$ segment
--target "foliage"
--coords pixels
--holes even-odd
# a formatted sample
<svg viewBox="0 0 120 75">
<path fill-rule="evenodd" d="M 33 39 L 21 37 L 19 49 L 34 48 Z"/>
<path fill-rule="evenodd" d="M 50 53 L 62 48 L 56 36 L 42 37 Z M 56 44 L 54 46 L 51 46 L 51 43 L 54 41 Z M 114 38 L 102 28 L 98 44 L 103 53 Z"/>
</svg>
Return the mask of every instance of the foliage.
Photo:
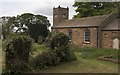
<svg viewBox="0 0 120 75">
<path fill-rule="evenodd" d="M 21 36 L 17 37 L 13 39 L 11 39 L 13 40 L 9 42 L 6 47 L 6 71 L 9 72 L 13 72 L 11 71 L 16 70 L 14 65 L 20 65 L 18 67 L 23 65 L 24 63 L 28 63 L 29 57 L 29 52 L 32 44 L 31 39 L 31 38 L 24 36 Z M 18 73 L 20 71 L 19 69 Z M 20 69 L 22 69 L 21 67 Z"/>
<path fill-rule="evenodd" d="M 51 45 L 51 49 L 49 50 L 44 51 L 39 54 L 39 55 L 34 58 L 33 57 L 32 63 L 34 68 L 39 70 L 40 69 L 46 68 L 46 67 L 50 66 L 54 66 L 61 63 L 66 62 L 73 61 L 77 59 L 74 53 L 75 52 L 72 52 L 69 48 L 69 44 L 68 46 L 69 41 L 67 36 L 62 33 L 58 33 L 56 34 L 51 36 L 50 38 L 51 40 L 50 39 L 51 43 L 50 41 Z"/>
<path fill-rule="evenodd" d="M 37 56 L 33 59 L 31 64 L 33 65 L 33 68 L 39 70 L 45 68 L 49 66 L 54 66 L 60 63 L 60 58 L 58 57 L 57 56 L 55 52 L 51 51 L 45 51 L 43 52 Z"/>
<path fill-rule="evenodd" d="M 10 20 L 9 18 L 7 23 L 3 25 L 3 32 L 4 36 L 8 34 L 10 31 L 11 30 L 17 33 L 22 33 L 27 34 L 33 38 L 35 38 L 33 39 L 37 42 L 38 41 L 38 37 L 41 36 L 44 38 L 48 35 L 48 31 L 50 30 L 46 29 L 50 26 L 49 20 L 46 19 L 48 18 L 42 15 L 36 15 L 29 13 L 23 13 L 25 14 L 17 15 L 17 17 L 11 17 Z"/>
<path fill-rule="evenodd" d="M 62 33 L 57 33 L 59 34 L 54 34 L 56 35 L 52 36 L 51 45 L 51 49 L 55 49 L 55 47 L 63 46 L 67 46 L 69 42 L 69 38 L 65 35 Z"/>
<path fill-rule="evenodd" d="M 77 58 L 78 60 L 74 62 L 70 62 L 68 63 L 62 64 L 58 66 L 50 68 L 40 71 L 42 73 L 65 73 L 64 75 L 66 75 L 66 73 L 113 73 L 118 73 L 118 64 L 117 63 L 113 63 L 111 62 L 105 61 L 94 59 L 85 59 L 81 58 L 81 53 L 80 52 L 76 52 Z M 96 74 L 98 75 L 100 74 Z"/>
<path fill-rule="evenodd" d="M 59 61 L 63 62 L 68 61 L 72 61 L 77 60 L 76 56 L 75 56 L 74 52 L 71 51 L 69 47 L 70 46 L 58 46 L 60 47 L 56 47 L 55 50 L 54 50 L 57 55 L 61 60 Z"/>
<path fill-rule="evenodd" d="M 69 40 L 68 36 L 64 35 L 66 34 L 60 33 L 55 34 L 52 38 L 51 45 L 51 49 L 54 50 L 54 51 L 61 60 L 61 62 L 68 61 L 73 61 L 75 57 L 75 54 L 70 51 L 69 44 Z"/>
<path fill-rule="evenodd" d="M 88 17 L 90 16 L 103 15 L 114 13 L 118 13 L 118 8 L 120 5 L 120 3 L 118 2 L 75 2 L 73 6 L 77 8 L 75 11 L 77 12 L 77 15 L 74 15 L 74 18 Z"/>
<path fill-rule="evenodd" d="M 18 23 L 16 23 L 21 25 L 16 25 L 14 26 L 18 27 L 18 31 L 21 31 L 22 29 L 22 31 L 27 33 L 28 34 L 33 38 L 34 38 L 36 42 L 38 41 L 38 37 L 40 36 L 45 37 L 48 35 L 48 31 L 47 27 L 51 26 L 50 25 L 49 20 L 48 22 L 47 17 L 40 15 L 36 15 L 29 13 L 26 13 L 22 14 L 19 16 L 17 18 Z"/>
<path fill-rule="evenodd" d="M 35 42 L 32 46 L 31 52 L 38 52 L 36 53 L 44 51 L 49 50 L 49 48 L 44 46 L 45 45 L 39 45 L 36 43 Z"/>
<path fill-rule="evenodd" d="M 8 21 L 2 21 L 2 34 L 4 39 L 8 39 L 7 38 L 11 33 L 13 28 L 13 24 L 15 19 L 15 17 L 7 17 L 8 19 Z"/>
</svg>

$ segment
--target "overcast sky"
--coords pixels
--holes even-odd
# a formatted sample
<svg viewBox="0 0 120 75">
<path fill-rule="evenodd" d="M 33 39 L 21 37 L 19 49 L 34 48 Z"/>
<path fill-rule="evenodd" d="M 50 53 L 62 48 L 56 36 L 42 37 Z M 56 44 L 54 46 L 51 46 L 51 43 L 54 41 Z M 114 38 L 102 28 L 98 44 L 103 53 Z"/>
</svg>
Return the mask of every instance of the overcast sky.
<svg viewBox="0 0 120 75">
<path fill-rule="evenodd" d="M 19 15 L 23 13 L 30 13 L 43 15 L 48 17 L 48 21 L 49 19 L 52 26 L 53 22 L 52 24 L 53 17 L 53 13 L 52 15 L 53 11 L 53 7 L 58 7 L 60 5 L 62 7 L 69 7 L 69 18 L 71 19 L 75 13 L 75 8 L 73 7 L 74 1 L 75 0 L 0 0 L 0 17 L 5 16 L 14 16 Z"/>
</svg>

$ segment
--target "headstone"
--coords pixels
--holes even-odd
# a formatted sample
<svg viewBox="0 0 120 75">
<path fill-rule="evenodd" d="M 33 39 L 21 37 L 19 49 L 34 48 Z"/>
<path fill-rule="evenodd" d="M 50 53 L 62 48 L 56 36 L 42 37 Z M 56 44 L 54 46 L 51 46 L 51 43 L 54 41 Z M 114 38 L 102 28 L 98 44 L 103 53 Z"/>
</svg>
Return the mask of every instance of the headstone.
<svg viewBox="0 0 120 75">
<path fill-rule="evenodd" d="M 42 36 L 39 36 L 38 39 L 38 44 L 43 44 L 43 41 Z"/>
</svg>

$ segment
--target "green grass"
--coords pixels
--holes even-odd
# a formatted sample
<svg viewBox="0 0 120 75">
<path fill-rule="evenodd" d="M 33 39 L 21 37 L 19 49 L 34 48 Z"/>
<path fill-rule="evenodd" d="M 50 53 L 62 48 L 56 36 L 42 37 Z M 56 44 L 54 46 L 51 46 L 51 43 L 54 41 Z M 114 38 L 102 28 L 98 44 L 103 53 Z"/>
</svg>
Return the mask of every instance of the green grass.
<svg viewBox="0 0 120 75">
<path fill-rule="evenodd" d="M 47 48 L 43 45 L 39 45 L 36 43 L 32 45 L 32 51 L 36 51 L 34 52 L 38 51 L 36 52 L 48 50 L 48 48 Z"/>
<path fill-rule="evenodd" d="M 113 58 L 118 58 L 118 50 L 114 49 L 109 49 L 95 48 L 81 48 L 78 46 L 71 46 L 71 50 L 73 50 L 75 52 L 81 52 L 83 54 L 80 56 L 88 58 L 96 58 L 100 56 L 108 56 L 113 55 L 115 57 Z"/>
<path fill-rule="evenodd" d="M 53 67 L 49 67 L 48 69 L 44 69 L 38 72 L 41 73 L 118 73 L 118 64 L 106 61 L 98 60 L 97 61 L 96 57 L 104 55 L 113 55 L 118 54 L 118 50 L 109 49 L 105 49 L 91 48 L 86 48 L 84 49 L 77 46 L 71 46 L 71 50 L 73 50 L 75 52 L 78 59 L 77 61 L 66 63 L 58 65 Z M 43 45 L 41 45 L 33 44 L 31 52 L 32 50 L 33 54 L 32 52 L 32 57 L 33 57 L 37 55 L 43 51 L 48 50 L 48 48 L 47 48 Z M 87 58 L 85 59 L 82 57 L 86 56 Z M 84 53 L 84 51 L 87 51 L 87 53 Z M 31 57 L 30 58 L 31 60 Z"/>
<path fill-rule="evenodd" d="M 107 61 L 99 60 L 95 59 L 99 56 L 114 55 L 118 56 L 116 55 L 118 55 L 118 50 L 111 49 L 107 49 L 93 48 L 81 48 L 77 46 L 71 46 L 71 50 L 73 50 L 75 52 L 78 59 L 78 60 L 73 62 L 61 64 L 62 65 L 58 65 L 54 67 L 51 67 L 47 69 L 41 71 L 39 72 L 46 73 L 118 73 L 118 64 L 116 63 L 111 62 Z"/>
<path fill-rule="evenodd" d="M 40 71 L 42 73 L 118 73 L 118 64 L 110 62 L 98 60 L 96 59 L 84 59 L 81 57 L 81 53 L 79 51 L 77 54 L 76 52 L 78 60 L 73 62 L 63 64 L 53 67 L 51 67 L 47 69 Z"/>
</svg>

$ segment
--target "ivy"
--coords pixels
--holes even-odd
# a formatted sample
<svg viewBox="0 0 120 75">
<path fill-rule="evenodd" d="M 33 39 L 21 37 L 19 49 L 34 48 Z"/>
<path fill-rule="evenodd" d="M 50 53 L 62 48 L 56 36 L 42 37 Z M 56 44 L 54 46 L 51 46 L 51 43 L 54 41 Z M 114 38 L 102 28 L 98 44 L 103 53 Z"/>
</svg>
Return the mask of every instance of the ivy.
<svg viewBox="0 0 120 75">
<path fill-rule="evenodd" d="M 14 66 L 14 65 L 18 65 L 18 67 L 22 65 L 22 67 L 24 63 L 28 63 L 29 57 L 29 52 L 31 48 L 32 43 L 32 39 L 30 37 L 22 36 L 18 36 L 20 37 L 13 38 L 6 46 L 6 71 L 9 72 L 14 72 L 14 70 L 16 70 Z"/>
</svg>

